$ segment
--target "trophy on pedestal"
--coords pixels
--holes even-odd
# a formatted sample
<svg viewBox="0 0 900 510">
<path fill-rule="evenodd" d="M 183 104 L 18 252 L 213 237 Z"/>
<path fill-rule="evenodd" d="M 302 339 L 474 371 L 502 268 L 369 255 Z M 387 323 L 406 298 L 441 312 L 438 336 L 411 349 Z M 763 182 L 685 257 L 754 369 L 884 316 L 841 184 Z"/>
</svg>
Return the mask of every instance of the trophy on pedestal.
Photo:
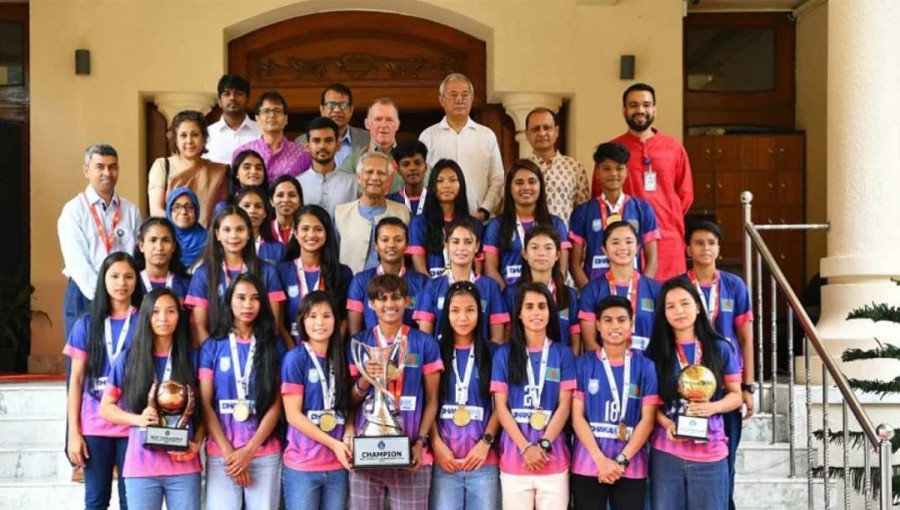
<svg viewBox="0 0 900 510">
<path fill-rule="evenodd" d="M 676 418 L 676 437 L 701 441 L 708 441 L 709 427 L 709 418 L 691 415 L 685 411 L 686 403 L 709 402 L 716 390 L 717 384 L 714 374 L 707 367 L 697 364 L 685 367 L 678 378 L 678 392 L 683 398 L 680 404 L 680 409 Z"/>
<path fill-rule="evenodd" d="M 190 420 L 195 409 L 195 396 L 192 387 L 168 379 L 160 384 L 154 383 L 148 396 L 148 406 L 156 410 L 159 416 L 158 426 L 147 426 L 143 446 L 147 448 L 160 449 L 174 451 L 185 451 L 189 449 L 190 433 L 188 427 Z"/>
<path fill-rule="evenodd" d="M 373 391 L 367 396 L 363 406 L 364 422 L 353 441 L 354 468 L 376 468 L 409 467 L 411 460 L 409 439 L 404 433 L 399 417 L 399 390 L 396 396 L 388 389 L 388 380 L 402 375 L 409 346 L 405 337 L 403 337 L 387 347 L 374 347 L 353 339 L 351 345 L 351 351 L 354 363 L 363 378 L 371 384 Z M 366 361 L 376 364 L 382 368 L 380 375 L 374 377 L 366 371 Z"/>
</svg>

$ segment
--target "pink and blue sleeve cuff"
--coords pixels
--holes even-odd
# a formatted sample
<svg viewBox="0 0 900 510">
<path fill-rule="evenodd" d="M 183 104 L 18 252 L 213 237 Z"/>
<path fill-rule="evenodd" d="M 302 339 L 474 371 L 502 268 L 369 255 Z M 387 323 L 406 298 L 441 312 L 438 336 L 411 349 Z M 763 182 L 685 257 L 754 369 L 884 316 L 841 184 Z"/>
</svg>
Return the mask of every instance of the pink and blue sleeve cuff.
<svg viewBox="0 0 900 510">
<path fill-rule="evenodd" d="M 194 307 L 206 309 L 208 306 L 207 300 L 196 296 L 188 295 L 185 300 L 185 304 L 190 307 Z"/>
<path fill-rule="evenodd" d="M 277 290 L 279 291 L 273 291 L 268 293 L 268 298 L 270 302 L 274 302 L 276 303 L 286 301 L 286 296 L 283 291 Z"/>
<path fill-rule="evenodd" d="M 198 372 L 198 378 L 201 380 L 206 380 L 210 381 L 214 380 L 214 374 L 212 369 L 206 368 L 200 368 Z"/>
<path fill-rule="evenodd" d="M 485 252 L 490 253 L 495 255 L 499 255 L 500 251 L 498 247 L 490 245 L 484 245 L 483 250 Z"/>
<path fill-rule="evenodd" d="M 577 383 L 575 379 L 571 379 L 569 380 L 565 380 L 560 383 L 560 391 L 573 391 L 577 388 Z"/>
<path fill-rule="evenodd" d="M 505 324 L 510 322 L 510 317 L 508 313 L 501 313 L 497 314 L 490 314 L 490 325 L 501 324 Z"/>
<path fill-rule="evenodd" d="M 281 386 L 281 393 L 289 395 L 303 395 L 305 390 L 304 385 L 295 383 L 290 383 L 284 382 Z"/>
<path fill-rule="evenodd" d="M 414 255 L 425 255 L 426 253 L 424 247 L 420 246 L 409 246 L 406 251 L 407 254 Z"/>
<path fill-rule="evenodd" d="M 643 397 L 642 401 L 642 405 L 653 405 L 658 406 L 662 405 L 662 399 L 657 395 L 648 395 Z"/>
<path fill-rule="evenodd" d="M 643 244 L 645 244 L 663 239 L 662 238 L 660 231 L 657 229 L 646 233 L 643 237 Z"/>
<path fill-rule="evenodd" d="M 576 243 L 574 244 L 584 245 L 585 243 L 585 239 L 578 235 L 573 232 L 570 231 L 568 236 L 571 242 Z"/>
<path fill-rule="evenodd" d="M 753 311 L 748 311 L 734 318 L 734 322 L 735 326 L 741 326 L 747 323 L 754 321 Z"/>
<path fill-rule="evenodd" d="M 70 345 L 66 345 L 63 350 L 63 354 L 73 359 L 77 359 L 83 361 L 87 361 L 88 357 L 87 353 Z"/>
<path fill-rule="evenodd" d="M 508 394 L 508 388 L 507 384 L 502 382 L 496 381 L 492 381 L 490 387 L 490 393 L 497 393 Z"/>
<path fill-rule="evenodd" d="M 442 360 L 438 359 L 430 363 L 425 364 L 422 369 L 423 374 L 429 374 L 437 372 L 440 372 L 444 370 L 444 366 Z"/>
<path fill-rule="evenodd" d="M 364 312 L 364 307 L 363 303 L 357 300 L 349 299 L 347 301 L 347 310 L 362 313 Z"/>
</svg>

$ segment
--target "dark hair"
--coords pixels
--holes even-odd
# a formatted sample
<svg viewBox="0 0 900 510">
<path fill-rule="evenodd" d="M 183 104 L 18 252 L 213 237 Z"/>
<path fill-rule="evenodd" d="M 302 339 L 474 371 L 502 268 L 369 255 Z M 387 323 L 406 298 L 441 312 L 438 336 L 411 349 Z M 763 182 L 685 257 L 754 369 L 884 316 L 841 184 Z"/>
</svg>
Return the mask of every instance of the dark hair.
<svg viewBox="0 0 900 510">
<path fill-rule="evenodd" d="M 90 327 L 87 340 L 88 357 L 85 369 L 85 377 L 89 382 L 92 390 L 97 378 L 103 376 L 101 372 L 104 359 L 107 355 L 105 344 L 105 322 L 111 313 L 111 304 L 105 282 L 105 278 L 112 265 L 118 262 L 127 262 L 135 273 L 135 288 L 131 296 L 131 304 L 137 307 L 140 303 L 140 297 L 137 292 L 138 284 L 138 270 L 134 259 L 125 252 L 113 252 L 104 259 L 99 270 L 94 298 L 90 303 L 89 308 Z M 126 316 L 126 321 L 131 319 Z M 113 360 L 109 360 L 110 366 Z"/>
<path fill-rule="evenodd" d="M 335 318 L 335 324 L 326 354 L 326 366 L 322 368 L 327 374 L 332 368 L 335 376 L 335 410 L 345 412 L 349 410 L 349 392 L 351 381 L 346 359 L 344 340 L 341 335 L 340 328 L 340 314 L 328 291 L 314 290 L 305 295 L 301 301 L 296 315 L 297 329 L 298 336 L 301 342 L 309 340 L 309 336 L 305 330 L 304 321 L 314 307 L 320 304 L 327 304 L 331 308 Z"/>
<path fill-rule="evenodd" d="M 175 248 L 169 263 L 169 271 L 180 277 L 187 277 L 186 269 L 181 260 L 181 249 L 176 234 L 175 227 L 171 221 L 164 217 L 151 217 L 144 220 L 140 226 L 134 251 L 134 261 L 138 273 L 146 268 L 146 263 L 145 256 L 138 246 L 142 243 L 150 228 L 154 226 L 161 226 L 169 230 L 174 244 Z M 140 289 L 140 285 L 137 285 L 135 294 L 141 294 Z"/>
<path fill-rule="evenodd" d="M 459 182 L 459 191 L 454 204 L 454 219 L 463 216 L 469 216 L 469 212 L 465 177 L 461 168 L 456 161 L 449 159 L 440 159 L 432 168 L 426 188 L 433 191 L 426 194 L 423 213 L 426 221 L 425 249 L 429 253 L 442 253 L 444 238 L 443 230 L 444 224 L 444 216 L 435 192 L 438 175 L 446 168 L 451 169 L 456 175 Z"/>
<path fill-rule="evenodd" d="M 219 79 L 217 87 L 217 96 L 220 97 L 225 93 L 226 89 L 230 89 L 241 92 L 248 96 L 250 95 L 250 84 L 246 79 L 238 75 L 230 74 L 225 74 Z"/>
<path fill-rule="evenodd" d="M 445 239 L 448 240 L 453 232 L 459 228 L 462 228 L 470 232 L 475 238 L 477 243 L 480 245 L 481 241 L 480 236 L 480 223 L 473 217 L 467 214 L 462 216 L 458 216 L 452 221 L 448 225 L 444 234 Z M 472 269 L 474 272 L 475 266 L 475 262 L 473 259 Z M 449 265 L 450 261 L 446 259 L 445 264 Z"/>
<path fill-rule="evenodd" d="M 230 284 L 225 295 L 225 305 L 229 313 L 223 313 L 222 319 L 210 337 L 218 340 L 208 340 L 209 341 L 228 342 L 228 336 L 234 326 L 234 319 L 231 304 L 237 284 L 244 282 L 252 285 L 259 295 L 259 312 L 251 327 L 257 344 L 252 370 L 254 375 L 256 409 L 258 418 L 264 416 L 276 399 L 277 392 L 280 391 L 280 359 L 278 345 L 282 340 L 278 334 L 272 308 L 267 296 L 268 291 L 260 278 L 250 273 L 243 273 L 236 276 Z"/>
<path fill-rule="evenodd" d="M 655 90 L 652 86 L 644 83 L 635 83 L 628 87 L 623 94 L 622 99 L 622 103 L 624 107 L 627 102 L 627 98 L 630 93 L 637 91 L 645 91 L 650 93 L 654 104 L 656 103 Z"/>
<path fill-rule="evenodd" d="M 700 297 L 690 283 L 685 278 L 672 278 L 662 285 L 658 299 L 653 330 L 646 354 L 656 364 L 659 386 L 659 393 L 666 409 L 680 398 L 677 389 L 677 376 L 675 370 L 678 362 L 675 344 L 676 340 L 674 332 L 666 317 L 665 306 L 667 294 L 674 289 L 682 289 L 689 294 L 700 311 L 697 315 L 694 327 L 697 340 L 702 348 L 701 364 L 711 370 L 715 377 L 717 385 L 717 391 L 723 387 L 723 376 L 724 366 L 718 341 L 725 339 L 713 329 L 707 316 L 703 311 Z"/>
<path fill-rule="evenodd" d="M 526 117 L 525 127 L 527 131 L 529 125 L 531 116 L 535 114 L 542 113 L 549 113 L 553 120 L 554 125 L 558 125 L 558 118 L 556 113 L 551 109 L 544 107 L 536 107 L 529 112 Z"/>
<path fill-rule="evenodd" d="M 549 318 L 547 326 L 547 337 L 555 341 L 559 341 L 560 331 L 558 311 L 551 294 L 545 285 L 533 282 L 529 282 L 518 286 L 515 301 L 510 340 L 510 349 L 508 363 L 508 370 L 509 382 L 514 385 L 522 384 L 526 377 L 526 363 L 529 363 L 524 328 L 520 319 L 520 315 L 525 294 L 530 292 L 540 294 L 545 297 L 548 304 Z"/>
<path fill-rule="evenodd" d="M 718 242 L 721 242 L 722 238 L 722 232 L 718 225 L 710 221 L 702 220 L 690 225 L 689 225 L 685 235 L 685 241 L 686 245 L 690 245 L 692 237 L 696 232 L 708 232 L 715 236 Z"/>
<path fill-rule="evenodd" d="M 352 107 L 353 103 L 353 97 L 352 92 L 350 88 L 340 83 L 332 83 L 325 88 L 321 94 L 320 105 L 324 105 L 326 101 L 325 96 L 328 91 L 333 91 L 341 94 L 347 96 L 348 102 Z"/>
<path fill-rule="evenodd" d="M 271 222 L 278 216 L 272 203 L 277 187 L 283 183 L 290 183 L 295 189 L 299 198 L 299 207 L 303 207 L 304 203 L 304 196 L 302 187 L 295 177 L 289 174 L 283 174 L 275 179 L 271 184 L 269 188 L 270 214 L 266 221 Z"/>
<path fill-rule="evenodd" d="M 287 102 L 283 96 L 276 91 L 270 90 L 261 94 L 258 98 L 255 107 L 257 114 L 266 100 L 273 103 L 280 103 L 285 112 L 283 113 L 287 114 L 288 108 Z"/>
<path fill-rule="evenodd" d="M 195 369 L 191 360 L 187 317 L 179 305 L 179 298 L 171 289 L 159 288 L 151 291 L 143 299 L 138 316 L 135 333 L 128 351 L 124 374 L 123 387 L 126 407 L 132 411 L 139 413 L 147 406 L 148 392 L 156 378 L 155 367 L 153 359 L 153 343 L 154 335 L 151 324 L 154 306 L 161 297 L 167 296 L 173 300 L 179 313 L 178 325 L 173 335 L 171 349 L 172 380 L 194 387 L 196 386 Z"/>
<path fill-rule="evenodd" d="M 634 320 L 634 311 L 630 302 L 629 299 L 623 296 L 609 295 L 599 301 L 595 308 L 596 319 L 599 320 L 604 311 L 611 308 L 622 308 L 626 309 L 629 319 Z"/>
<path fill-rule="evenodd" d="M 266 222 L 271 218 L 274 213 L 269 199 L 268 188 L 261 186 L 243 186 L 236 194 L 234 200 L 234 205 L 239 206 L 241 200 L 246 196 L 252 194 L 256 194 L 262 201 L 265 213 L 263 223 L 260 227 L 259 232 L 260 237 L 266 242 L 281 242 L 275 236 L 269 228 L 266 228 Z"/>
<path fill-rule="evenodd" d="M 268 175 L 267 166 L 263 157 L 257 152 L 251 149 L 247 149 L 240 152 L 233 157 L 232 164 L 227 168 L 226 177 L 228 185 L 228 190 L 225 199 L 226 205 L 231 205 L 235 203 L 235 196 L 242 186 L 239 180 L 239 171 L 240 167 L 247 158 L 252 156 L 256 158 L 262 163 L 263 169 L 263 182 L 259 185 L 269 188 Z"/>
<path fill-rule="evenodd" d="M 408 297 L 408 287 L 404 278 L 391 274 L 384 274 L 374 276 L 367 286 L 367 297 L 371 302 L 382 296 L 391 295 L 398 292 L 403 297 Z"/>
<path fill-rule="evenodd" d="M 556 290 L 556 304 L 558 309 L 563 310 L 568 308 L 570 300 L 566 279 L 563 275 L 560 266 L 559 257 L 551 271 L 551 277 Z M 552 240 L 560 258 L 562 254 L 561 247 L 561 241 L 558 233 L 554 226 L 543 224 L 536 224 L 525 234 L 525 238 L 523 242 L 523 252 L 531 239 L 538 236 L 547 236 Z M 528 263 L 523 262 L 520 275 L 519 284 L 527 283 L 532 281 L 531 269 Z"/>
<path fill-rule="evenodd" d="M 511 189 L 514 178 L 518 171 L 523 170 L 532 172 L 538 179 L 540 188 L 538 197 L 535 206 L 533 225 L 553 225 L 547 202 L 547 193 L 543 173 L 535 162 L 525 159 L 520 159 L 512 164 L 506 174 L 504 188 L 503 207 L 499 219 L 500 252 L 506 252 L 512 250 L 513 244 L 513 238 L 516 234 L 517 212 Z"/>
<path fill-rule="evenodd" d="M 320 263 L 321 273 L 326 289 L 331 293 L 343 293 L 347 291 L 342 287 L 341 264 L 339 260 L 339 248 L 331 218 L 326 210 L 318 205 L 310 204 L 300 207 L 294 215 L 293 228 L 296 231 L 302 217 L 306 215 L 312 216 L 318 219 L 325 229 L 326 236 L 324 244 L 320 250 Z M 301 248 L 295 235 L 288 242 L 285 252 L 285 261 L 296 260 L 301 254 Z M 337 313 L 340 317 L 344 316 L 345 310 L 338 308 Z M 335 300 L 339 302 L 344 296 L 334 295 Z"/>
<path fill-rule="evenodd" d="M 206 297 L 208 309 L 208 331 L 214 331 L 230 312 L 226 313 L 227 308 L 223 308 L 223 299 L 219 294 L 222 274 L 220 268 L 224 261 L 224 251 L 221 244 L 216 237 L 216 232 L 225 218 L 235 215 L 244 221 L 248 232 L 248 240 L 243 249 L 241 254 L 243 261 L 247 268 L 247 272 L 261 278 L 263 269 L 262 264 L 257 257 L 252 237 L 252 225 L 249 217 L 246 212 L 234 205 L 228 205 L 216 214 L 207 233 L 206 244 L 201 259 L 206 267 Z"/>
<path fill-rule="evenodd" d="M 603 233 L 602 245 L 604 249 L 609 239 L 614 231 L 620 228 L 628 228 L 638 241 L 640 242 L 639 234 L 633 225 L 627 221 L 623 220 L 615 221 L 611 223 L 604 228 Z"/>
<path fill-rule="evenodd" d="M 316 117 L 307 123 L 306 129 L 308 137 L 312 130 L 328 129 L 333 130 L 336 140 L 339 136 L 339 127 L 332 119 L 325 117 Z"/>
<path fill-rule="evenodd" d="M 630 151 L 622 144 L 615 142 L 609 142 L 600 144 L 597 146 L 593 155 L 593 159 L 596 164 L 600 164 L 604 161 L 608 159 L 620 164 L 627 164 L 630 158 Z"/>
<path fill-rule="evenodd" d="M 404 221 L 397 217 L 390 216 L 386 216 L 380 220 L 376 225 L 374 235 L 375 233 L 376 240 L 379 232 L 382 227 L 391 226 L 397 227 L 402 229 L 408 241 L 408 227 Z"/>
<path fill-rule="evenodd" d="M 118 155 L 116 149 L 110 145 L 105 143 L 98 143 L 90 146 L 85 150 L 84 157 L 84 165 L 88 166 L 93 155 L 112 157 L 118 159 Z"/>
<path fill-rule="evenodd" d="M 422 156 L 423 160 L 427 160 L 428 150 L 424 143 L 417 139 L 398 142 L 391 153 L 393 160 L 399 164 L 403 159 L 413 157 L 418 154 Z"/>
<path fill-rule="evenodd" d="M 443 363 L 445 368 L 441 376 L 440 394 L 441 400 L 451 397 L 451 389 L 455 381 L 454 370 L 452 365 L 453 361 L 455 332 L 450 324 L 449 315 L 449 306 L 453 298 L 459 295 L 469 295 L 475 300 L 477 312 L 477 320 L 473 333 L 473 346 L 476 366 L 478 371 L 479 383 L 479 390 L 482 396 L 486 398 L 490 395 L 491 367 L 492 362 L 490 349 L 487 344 L 490 340 L 482 338 L 484 320 L 480 293 L 475 285 L 468 281 L 459 281 L 450 285 L 445 296 L 445 311 L 442 315 L 438 331 L 440 332 L 439 343 Z"/>
<path fill-rule="evenodd" d="M 179 112 L 175 115 L 171 123 L 170 130 L 170 147 L 173 154 L 178 154 L 177 143 L 177 131 L 181 124 L 185 122 L 192 122 L 198 125 L 204 144 L 203 154 L 207 152 L 205 145 L 208 140 L 208 132 L 206 120 L 203 114 L 197 111 L 189 110 Z"/>
</svg>

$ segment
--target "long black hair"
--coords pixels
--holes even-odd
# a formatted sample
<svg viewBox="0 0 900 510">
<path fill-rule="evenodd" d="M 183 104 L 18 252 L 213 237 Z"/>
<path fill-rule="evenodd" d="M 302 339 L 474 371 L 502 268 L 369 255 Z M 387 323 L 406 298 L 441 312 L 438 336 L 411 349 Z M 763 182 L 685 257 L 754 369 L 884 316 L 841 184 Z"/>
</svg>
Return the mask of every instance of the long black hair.
<svg viewBox="0 0 900 510">
<path fill-rule="evenodd" d="M 551 278 L 556 290 L 556 304 L 558 309 L 563 310 L 567 309 L 570 303 L 570 297 L 565 278 L 562 274 L 560 265 L 559 257 L 554 264 L 551 271 Z M 525 235 L 523 243 L 523 252 L 530 240 L 538 236 L 546 236 L 552 240 L 559 256 L 561 256 L 561 242 L 556 228 L 549 224 L 535 224 Z M 520 278 L 518 284 L 528 283 L 532 281 L 532 277 L 530 265 L 523 261 Z"/>
<path fill-rule="evenodd" d="M 341 293 L 346 292 L 342 288 L 341 264 L 339 258 L 339 248 L 331 218 L 326 210 L 318 205 L 311 204 L 300 207 L 294 215 L 293 224 L 294 232 L 298 228 L 302 217 L 308 215 L 315 217 L 323 226 L 325 230 L 325 241 L 320 251 L 320 273 L 327 291 L 333 293 Z M 301 248 L 296 235 L 289 240 L 285 255 L 285 261 L 295 260 L 301 256 Z M 342 318 L 346 310 L 336 310 Z M 341 299 L 341 296 L 335 295 L 335 299 Z"/>
<path fill-rule="evenodd" d="M 243 198 L 250 194 L 256 194 L 262 202 L 265 214 L 259 229 L 259 234 L 263 241 L 268 243 L 275 242 L 281 242 L 275 236 L 269 227 L 268 222 L 273 214 L 273 209 L 269 201 L 268 189 L 262 186 L 244 186 L 235 194 L 234 205 L 238 206 Z"/>
<path fill-rule="evenodd" d="M 440 396 L 442 401 L 451 397 L 451 389 L 456 381 L 452 365 L 453 361 L 455 332 L 450 324 L 449 315 L 449 306 L 453 298 L 459 295 L 469 295 L 475 300 L 477 311 L 477 319 L 473 335 L 473 346 L 479 381 L 479 390 L 482 396 L 487 398 L 490 393 L 491 368 L 492 364 L 491 353 L 487 343 L 491 340 L 482 338 L 483 324 L 484 319 L 481 304 L 481 297 L 477 288 L 473 283 L 466 281 L 461 281 L 451 284 L 445 296 L 445 303 L 439 330 L 440 334 L 440 347 L 443 364 L 445 368 L 441 376 Z"/>
<path fill-rule="evenodd" d="M 223 314 L 223 319 L 210 337 L 216 339 L 207 341 L 229 342 L 228 337 L 234 326 L 234 316 L 230 306 L 237 285 L 242 282 L 252 285 L 259 295 L 260 310 L 252 326 L 253 334 L 256 340 L 256 347 L 252 370 L 254 374 L 255 392 L 254 398 L 258 417 L 263 417 L 275 400 L 280 387 L 280 368 L 281 362 L 278 349 L 278 344 L 281 340 L 277 333 L 275 320 L 271 305 L 267 296 L 268 292 L 261 279 L 254 275 L 247 273 L 243 273 L 234 278 L 228 288 L 225 297 L 225 302 L 228 312 Z"/>
<path fill-rule="evenodd" d="M 92 390 L 96 378 L 103 376 L 101 372 L 104 360 L 107 355 L 105 344 L 105 322 L 111 313 L 111 304 L 105 281 L 106 274 L 115 263 L 124 261 L 129 264 L 135 275 L 135 287 L 131 296 L 131 304 L 137 307 L 140 303 L 140 297 L 137 290 L 138 284 L 138 270 L 134 259 L 125 252 L 115 252 L 108 255 L 103 261 L 99 270 L 95 292 L 95 298 L 91 301 L 89 309 L 90 325 L 87 342 L 88 352 L 88 358 L 86 366 L 86 377 Z M 131 317 L 126 317 L 127 322 Z M 96 392 L 90 391 L 92 395 Z M 112 360 L 108 361 L 112 364 Z"/>
<path fill-rule="evenodd" d="M 351 380 L 347 364 L 347 360 L 344 349 L 344 340 L 341 335 L 340 328 L 340 315 L 337 308 L 329 293 L 321 290 L 316 290 L 310 292 L 303 298 L 297 311 L 296 319 L 298 336 L 301 342 L 309 341 L 309 336 L 305 328 L 304 320 L 311 312 L 314 307 L 320 304 L 327 304 L 331 309 L 335 319 L 335 323 L 331 338 L 326 353 L 326 365 L 322 370 L 327 373 L 333 368 L 335 379 L 335 400 L 334 405 L 336 411 L 345 412 L 349 409 L 349 396 Z"/>
<path fill-rule="evenodd" d="M 161 226 L 169 230 L 175 247 L 173 254 L 169 262 L 169 271 L 182 278 L 187 276 L 186 269 L 181 260 L 181 249 L 177 239 L 175 228 L 174 224 L 168 219 L 164 217 L 147 217 L 140 226 L 134 251 L 134 260 L 138 271 L 146 269 L 146 260 L 144 255 L 138 246 L 143 242 L 150 228 L 154 226 Z"/>
<path fill-rule="evenodd" d="M 454 203 L 454 219 L 470 215 L 468 205 L 466 180 L 460 165 L 452 159 L 440 159 L 432 167 L 427 186 L 429 191 L 426 195 L 423 213 L 427 226 L 426 231 L 425 246 L 427 253 L 442 253 L 444 238 L 443 232 L 444 222 L 444 216 L 436 193 L 438 176 L 442 170 L 449 168 L 455 173 L 459 183 L 459 192 Z"/>
<path fill-rule="evenodd" d="M 140 412 L 147 406 L 148 392 L 156 378 L 153 356 L 153 346 L 154 334 L 151 323 L 154 307 L 161 297 L 168 296 L 174 303 L 179 312 L 178 325 L 173 335 L 171 350 L 171 364 L 172 368 L 171 379 L 185 385 L 196 386 L 195 370 L 191 360 L 187 316 L 181 309 L 178 296 L 168 288 L 159 288 L 151 291 L 145 296 L 141 305 L 137 321 L 137 327 L 127 356 L 123 386 L 126 407 L 134 412 Z"/>
<path fill-rule="evenodd" d="M 533 226 L 542 225 L 552 225 L 551 217 L 547 203 L 544 177 L 542 172 L 535 162 L 525 159 L 521 159 L 512 164 L 506 174 L 504 188 L 504 195 L 503 208 L 499 219 L 500 227 L 500 251 L 504 252 L 512 250 L 513 238 L 516 234 L 517 212 L 511 189 L 516 173 L 520 170 L 531 171 L 538 179 L 540 188 L 537 201 L 535 205 Z"/>
<path fill-rule="evenodd" d="M 250 149 L 239 152 L 233 159 L 231 165 L 227 167 L 226 175 L 228 188 L 225 200 L 226 205 L 232 205 L 236 203 L 235 197 L 237 193 L 242 186 L 238 178 L 239 169 L 244 160 L 251 156 L 255 157 L 262 162 L 263 170 L 263 180 L 261 185 L 267 189 L 269 188 L 268 173 L 267 166 L 263 157 L 257 152 Z"/>
<path fill-rule="evenodd" d="M 216 330 L 220 322 L 230 313 L 227 308 L 223 308 L 223 298 L 219 294 L 222 276 L 221 266 L 224 260 L 224 250 L 221 243 L 216 237 L 216 232 L 220 227 L 223 220 L 229 216 L 236 215 L 244 222 L 248 232 L 248 240 L 241 253 L 242 259 L 249 273 L 262 279 L 262 264 L 257 257 L 252 236 L 253 229 L 250 219 L 246 212 L 234 205 L 230 205 L 223 208 L 214 218 L 211 226 L 208 230 L 206 246 L 201 258 L 207 269 L 206 280 L 207 287 L 206 294 L 208 310 L 208 331 Z"/>
<path fill-rule="evenodd" d="M 529 363 L 524 328 L 520 316 L 525 294 L 530 292 L 540 294 L 545 297 L 548 304 L 549 318 L 547 326 L 547 337 L 552 340 L 558 341 L 560 337 L 560 330 L 558 312 L 554 299 L 545 285 L 533 282 L 518 286 L 516 295 L 510 340 L 511 345 L 509 354 L 508 369 L 509 383 L 516 385 L 522 384 L 526 378 L 526 363 Z"/>
<path fill-rule="evenodd" d="M 715 376 L 717 384 L 717 391 L 723 387 L 723 377 L 724 365 L 718 340 L 726 340 L 713 329 L 706 314 L 703 310 L 700 297 L 690 282 L 683 278 L 673 278 L 663 284 L 659 294 L 653 330 L 646 355 L 655 362 L 659 381 L 659 393 L 666 409 L 680 398 L 677 389 L 677 374 L 675 369 L 678 363 L 675 334 L 666 317 L 665 310 L 666 297 L 669 292 L 676 289 L 682 289 L 690 295 L 699 311 L 694 324 L 694 329 L 697 340 L 702 348 L 701 364 L 709 369 Z"/>
</svg>

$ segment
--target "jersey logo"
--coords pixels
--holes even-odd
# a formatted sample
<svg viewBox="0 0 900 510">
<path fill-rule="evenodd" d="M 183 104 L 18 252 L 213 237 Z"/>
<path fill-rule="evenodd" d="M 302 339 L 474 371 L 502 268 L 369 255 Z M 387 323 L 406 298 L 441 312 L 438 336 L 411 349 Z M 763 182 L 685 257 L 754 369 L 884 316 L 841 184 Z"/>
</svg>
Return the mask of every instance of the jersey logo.
<svg viewBox="0 0 900 510">
<path fill-rule="evenodd" d="M 560 369 L 555 367 L 548 367 L 546 370 L 546 379 L 550 381 L 556 382 L 560 382 Z"/>
<path fill-rule="evenodd" d="M 438 298 L 436 303 L 436 307 L 441 310 L 443 309 L 444 301 L 445 298 L 442 296 Z"/>
<path fill-rule="evenodd" d="M 588 392 L 593 395 L 597 394 L 599 390 L 599 380 L 597 379 L 590 379 L 588 385 Z"/>
<path fill-rule="evenodd" d="M 412 368 L 416 368 L 420 366 L 420 358 L 418 353 L 408 353 L 405 363 L 406 367 Z"/>
<path fill-rule="evenodd" d="M 628 394 L 630 398 L 639 398 L 640 396 L 640 385 L 634 384 L 630 384 Z"/>
<path fill-rule="evenodd" d="M 219 370 L 222 372 L 229 372 L 231 367 L 231 358 L 229 357 L 220 357 L 219 360 Z"/>
<path fill-rule="evenodd" d="M 300 293 L 298 285 L 289 285 L 287 291 L 287 293 L 290 298 L 294 298 L 298 297 Z"/>
<path fill-rule="evenodd" d="M 592 221 L 592 229 L 594 233 L 600 232 L 603 228 L 603 220 L 601 219 L 596 219 Z"/>
<path fill-rule="evenodd" d="M 721 302 L 721 308 L 723 312 L 733 312 L 734 308 L 734 303 L 732 299 L 722 299 Z"/>
<path fill-rule="evenodd" d="M 560 319 L 567 321 L 569 320 L 569 310 L 567 309 L 563 309 L 565 310 L 560 310 L 559 315 Z"/>
<path fill-rule="evenodd" d="M 319 378 L 318 371 L 314 369 L 310 369 L 308 372 L 308 380 L 309 382 L 314 384 L 319 382 Z"/>
<path fill-rule="evenodd" d="M 654 304 L 652 299 L 648 298 L 642 298 L 641 301 L 641 309 L 644 311 L 654 312 Z"/>
<path fill-rule="evenodd" d="M 408 296 L 407 299 L 407 309 L 411 309 L 414 310 L 417 306 L 418 300 L 417 296 Z"/>
<path fill-rule="evenodd" d="M 506 269 L 506 278 L 521 278 L 521 265 L 509 265 Z"/>
</svg>

